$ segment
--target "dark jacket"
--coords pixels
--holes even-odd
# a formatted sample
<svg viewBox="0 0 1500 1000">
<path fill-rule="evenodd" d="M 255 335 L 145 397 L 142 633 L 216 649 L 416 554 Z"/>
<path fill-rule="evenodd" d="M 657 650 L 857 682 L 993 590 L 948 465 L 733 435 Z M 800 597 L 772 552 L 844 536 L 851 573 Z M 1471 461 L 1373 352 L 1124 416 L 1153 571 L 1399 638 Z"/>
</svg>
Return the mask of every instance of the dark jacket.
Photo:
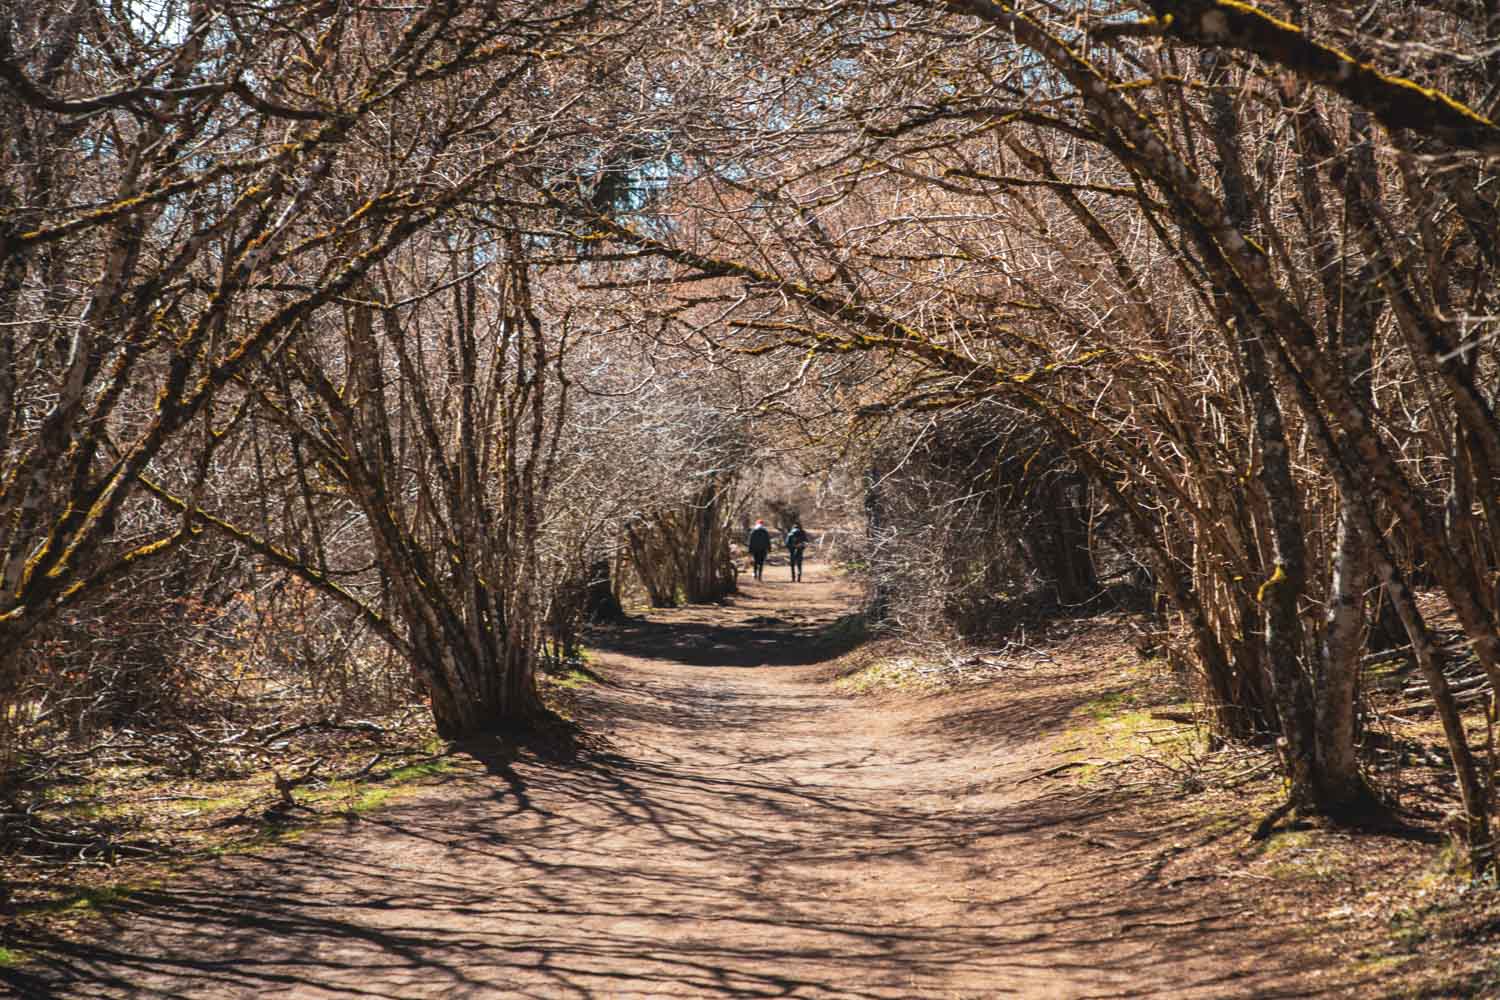
<svg viewBox="0 0 1500 1000">
<path fill-rule="evenodd" d="M 805 531 L 799 526 L 795 526 L 788 531 L 785 537 L 785 545 L 788 550 L 799 550 L 805 547 L 808 543 L 808 537 Z"/>
<path fill-rule="evenodd" d="M 753 554 L 763 555 L 769 552 L 771 545 L 771 534 L 765 526 L 758 526 L 749 531 L 748 544 L 749 551 Z"/>
</svg>

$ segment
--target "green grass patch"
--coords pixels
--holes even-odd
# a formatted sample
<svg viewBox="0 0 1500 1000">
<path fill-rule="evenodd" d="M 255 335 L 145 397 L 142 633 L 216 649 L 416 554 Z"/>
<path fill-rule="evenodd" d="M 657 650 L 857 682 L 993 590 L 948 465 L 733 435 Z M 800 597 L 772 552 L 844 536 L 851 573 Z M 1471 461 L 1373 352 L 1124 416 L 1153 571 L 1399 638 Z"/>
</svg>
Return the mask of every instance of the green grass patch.
<svg viewBox="0 0 1500 1000">
<path fill-rule="evenodd" d="M 98 911 L 123 902 L 129 898 L 136 889 L 120 885 L 112 885 L 83 890 L 77 893 L 62 905 L 68 911 Z"/>
<path fill-rule="evenodd" d="M 0 968 L 7 968 L 19 966 L 24 963 L 25 957 L 23 953 L 15 950 L 0 946 Z"/>
<path fill-rule="evenodd" d="M 576 690 L 598 683 L 597 675 L 590 671 L 586 672 L 575 668 L 566 670 L 560 673 L 548 675 L 548 681 L 552 686 L 566 690 Z"/>
<path fill-rule="evenodd" d="M 227 811 L 239 811 L 245 809 L 256 799 L 260 789 L 247 786 L 229 793 L 212 796 L 185 796 L 179 801 L 156 803 L 156 807 L 180 816 L 192 816 L 204 813 Z"/>
<path fill-rule="evenodd" d="M 364 814 L 378 809 L 385 806 L 392 798 L 397 790 L 390 788 L 364 788 L 350 807 L 350 811 L 357 814 Z"/>
<path fill-rule="evenodd" d="M 363 814 L 379 809 L 402 795 L 414 790 L 403 787 L 452 771 L 454 767 L 453 761 L 445 756 L 434 759 L 419 761 L 394 768 L 383 776 L 375 779 L 335 781 L 321 788 L 298 794 L 299 798 L 306 804 L 336 804 L 346 814 Z"/>
<path fill-rule="evenodd" d="M 605 683 L 605 678 L 591 666 L 596 657 L 590 650 L 580 647 L 566 657 L 547 656 L 540 663 L 539 678 L 548 686 L 555 689 L 576 690 L 589 685 Z"/>
<path fill-rule="evenodd" d="M 424 778 L 435 777 L 452 771 L 454 767 L 453 762 L 446 758 L 424 761 L 402 766 L 392 771 L 388 780 L 395 783 L 407 782 Z"/>
<path fill-rule="evenodd" d="M 89 800 L 80 799 L 72 801 L 58 802 L 52 805 L 56 812 L 74 819 L 83 820 L 102 820 L 120 817 L 127 814 L 128 810 L 120 806 Z"/>
<path fill-rule="evenodd" d="M 39 798 L 47 810 L 77 820 L 109 820 L 128 815 L 131 811 L 129 797 L 116 795 L 116 802 L 105 801 L 113 791 L 118 792 L 128 779 L 119 773 L 121 769 L 103 768 L 93 779 L 81 782 L 62 784 L 41 790 Z M 111 779 L 120 781 L 119 785 L 111 786 Z"/>
<path fill-rule="evenodd" d="M 1284 881 L 1323 880 L 1336 877 L 1346 867 L 1348 859 L 1338 843 L 1327 840 L 1320 829 L 1281 831 L 1259 843 L 1251 853 L 1260 860 L 1256 870 L 1261 875 Z"/>
<path fill-rule="evenodd" d="M 1205 734 L 1199 727 L 1186 723 L 1170 721 L 1152 714 L 1165 706 L 1156 705 L 1146 706 L 1143 698 L 1135 690 L 1125 689 L 1106 694 L 1083 704 L 1074 713 L 1079 722 L 1058 737 L 1058 742 L 1086 744 L 1079 752 L 1081 757 L 1105 757 L 1113 760 L 1138 753 L 1149 753 L 1156 756 L 1195 755 L 1205 749 Z"/>
<path fill-rule="evenodd" d="M 1141 700 L 1134 689 L 1121 689 L 1104 695 L 1086 703 L 1081 708 L 1082 712 L 1097 721 L 1110 721 L 1126 715 L 1139 714 L 1130 711 L 1139 707 Z"/>
<path fill-rule="evenodd" d="M 1207 748 L 1207 733 L 1201 726 L 1159 717 L 1154 713 L 1170 709 L 1175 717 L 1186 713 L 1187 705 L 1166 705 L 1149 690 L 1135 686 L 1113 689 L 1081 703 L 1072 710 L 1071 722 L 1050 740 L 1053 758 L 1070 767 L 1060 776 L 1084 786 L 1110 780 L 1113 766 L 1137 757 L 1159 760 L 1180 773 L 1184 790 L 1202 791 L 1202 783 L 1195 777 Z"/>
<path fill-rule="evenodd" d="M 836 680 L 834 685 L 836 689 L 847 693 L 861 695 L 884 691 L 915 690 L 930 686 L 930 682 L 919 673 L 915 661 L 908 658 L 880 659 Z"/>
<path fill-rule="evenodd" d="M 206 811 L 242 807 L 249 803 L 256 796 L 247 789 L 237 794 L 191 800 L 189 804 L 194 811 Z"/>
<path fill-rule="evenodd" d="M 1068 774 L 1077 784 L 1085 786 L 1091 785 L 1097 782 L 1099 778 L 1104 765 L 1096 761 L 1089 761 L 1069 770 Z M 1077 755 L 1072 759 L 1077 759 Z"/>
<path fill-rule="evenodd" d="M 74 888 L 56 898 L 23 905 L 18 909 L 32 915 L 60 915 L 81 916 L 93 914 L 123 902 L 142 887 L 117 884 L 97 887 Z"/>
<path fill-rule="evenodd" d="M 1317 843 L 1317 834 L 1311 830 L 1289 830 L 1277 833 L 1256 844 L 1252 853 L 1257 857 L 1268 858 L 1291 851 L 1304 851 L 1312 849 Z"/>
</svg>

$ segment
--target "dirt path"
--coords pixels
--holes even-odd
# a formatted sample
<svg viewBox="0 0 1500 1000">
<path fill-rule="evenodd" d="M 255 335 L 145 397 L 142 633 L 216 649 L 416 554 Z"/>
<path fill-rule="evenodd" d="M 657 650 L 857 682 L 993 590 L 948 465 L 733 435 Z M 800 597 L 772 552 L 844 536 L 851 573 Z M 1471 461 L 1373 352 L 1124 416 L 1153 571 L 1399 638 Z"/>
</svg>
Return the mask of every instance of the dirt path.
<svg viewBox="0 0 1500 1000">
<path fill-rule="evenodd" d="M 843 698 L 813 676 L 822 651 L 808 637 L 848 612 L 850 594 L 812 565 L 806 583 L 751 583 L 729 606 L 668 612 L 621 632 L 600 667 L 613 682 L 587 693 L 591 717 L 609 719 L 604 747 L 554 758 L 476 750 L 475 761 L 421 796 L 369 819 L 261 855 L 232 858 L 131 901 L 98 922 L 92 945 L 52 942 L 41 949 L 39 970 L 11 983 L 23 995 L 42 997 L 738 997 L 877 998 L 1358 995 L 1317 991 L 1273 931 L 1252 933 L 1232 898 L 1150 879 L 1152 856 L 1172 849 L 1159 831 L 1121 832 L 1104 807 L 1071 805 L 1028 777 L 1050 766 L 1038 742 L 1083 696 L 1056 678 L 943 698 L 885 703 Z"/>
</svg>

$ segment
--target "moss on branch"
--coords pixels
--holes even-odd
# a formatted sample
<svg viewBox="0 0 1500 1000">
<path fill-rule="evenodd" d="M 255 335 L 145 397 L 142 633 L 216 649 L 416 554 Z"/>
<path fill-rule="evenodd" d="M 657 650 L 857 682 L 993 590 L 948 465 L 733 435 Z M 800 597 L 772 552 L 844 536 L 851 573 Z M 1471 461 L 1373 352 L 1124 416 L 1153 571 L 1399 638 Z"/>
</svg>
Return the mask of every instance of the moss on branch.
<svg viewBox="0 0 1500 1000">
<path fill-rule="evenodd" d="M 1407 129 L 1438 137 L 1453 145 L 1489 153 L 1500 153 L 1500 126 L 1442 91 L 1381 71 L 1336 48 L 1314 40 L 1295 25 L 1272 16 L 1254 6 L 1234 0 L 1151 0 L 1157 23 L 1167 36 L 1198 46 L 1232 49 L 1250 53 L 1312 82 L 1324 85 L 1374 114 L 1389 129 Z"/>
</svg>

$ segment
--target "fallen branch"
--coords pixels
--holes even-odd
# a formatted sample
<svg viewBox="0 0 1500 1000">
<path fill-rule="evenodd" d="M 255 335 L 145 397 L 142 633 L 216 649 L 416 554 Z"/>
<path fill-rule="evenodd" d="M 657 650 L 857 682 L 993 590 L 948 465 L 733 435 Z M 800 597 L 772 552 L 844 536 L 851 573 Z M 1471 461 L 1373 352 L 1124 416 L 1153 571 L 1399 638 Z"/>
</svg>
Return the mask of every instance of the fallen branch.
<svg viewBox="0 0 1500 1000">
<path fill-rule="evenodd" d="M 298 787 L 316 781 L 316 772 L 323 762 L 322 758 L 318 758 L 311 763 L 303 774 L 289 779 L 282 776 L 279 771 L 273 771 L 275 787 L 280 796 L 281 804 L 288 807 L 296 805 L 292 792 Z"/>
<path fill-rule="evenodd" d="M 1116 762 L 1107 760 L 1090 758 L 1082 760 L 1066 762 L 1019 780 L 1013 783 L 1017 785 L 1038 779 L 1054 775 L 1071 768 L 1086 766 L 1106 766 Z"/>
<path fill-rule="evenodd" d="M 1149 717 L 1154 720 L 1164 721 L 1187 724 L 1195 724 L 1200 721 L 1198 717 L 1188 712 L 1163 710 L 1149 713 Z"/>
<path fill-rule="evenodd" d="M 1278 822 L 1292 812 L 1295 807 L 1294 803 L 1289 800 L 1279 806 L 1264 818 L 1260 822 L 1252 832 L 1249 839 L 1253 842 L 1265 840 L 1270 834 Z"/>
<path fill-rule="evenodd" d="M 1129 853 L 1133 850 L 1140 850 L 1140 848 L 1132 849 L 1099 836 L 1080 833 L 1075 831 L 1063 830 L 1054 835 L 1059 838 L 1065 837 L 1082 841 L 1087 844 L 1111 850 L 1121 854 Z"/>
</svg>

